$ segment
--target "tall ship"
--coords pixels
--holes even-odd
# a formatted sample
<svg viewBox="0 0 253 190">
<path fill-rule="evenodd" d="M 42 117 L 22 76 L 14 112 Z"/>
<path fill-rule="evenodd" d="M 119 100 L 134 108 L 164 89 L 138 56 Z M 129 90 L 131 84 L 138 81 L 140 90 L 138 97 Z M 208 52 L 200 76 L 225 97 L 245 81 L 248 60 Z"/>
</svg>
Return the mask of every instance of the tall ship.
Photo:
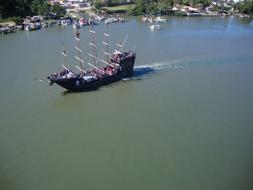
<svg viewBox="0 0 253 190">
<path fill-rule="evenodd" d="M 129 50 L 125 51 L 123 47 L 124 47 L 127 37 L 125 39 L 123 43 L 117 43 L 118 48 L 111 53 L 109 51 L 109 41 L 108 24 L 106 24 L 107 31 L 103 34 L 105 39 L 103 42 L 104 48 L 104 55 L 105 59 L 102 59 L 97 56 L 95 37 L 95 31 L 92 25 L 89 31 L 92 37 L 90 44 L 92 52 L 87 54 L 91 58 L 91 62 L 86 62 L 82 57 L 82 52 L 80 40 L 80 34 L 77 30 L 75 39 L 77 43 L 75 47 L 77 54 L 75 58 L 79 65 L 75 65 L 76 71 L 73 70 L 67 63 L 67 55 L 65 47 L 61 53 L 64 57 L 65 62 L 66 63 L 62 64 L 63 70 L 59 72 L 56 72 L 48 76 L 49 81 L 49 85 L 53 85 L 55 83 L 60 86 L 70 91 L 87 91 L 97 89 L 101 86 L 109 84 L 120 80 L 124 78 L 130 77 L 133 75 L 133 71 L 135 60 L 136 55 L 133 51 Z"/>
</svg>

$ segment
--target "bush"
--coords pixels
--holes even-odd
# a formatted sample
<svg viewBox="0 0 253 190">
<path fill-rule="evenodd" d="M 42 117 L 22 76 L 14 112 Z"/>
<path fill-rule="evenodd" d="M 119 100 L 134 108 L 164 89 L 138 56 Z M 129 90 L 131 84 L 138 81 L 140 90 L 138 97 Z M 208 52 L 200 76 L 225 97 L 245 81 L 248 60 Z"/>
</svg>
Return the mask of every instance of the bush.
<svg viewBox="0 0 253 190">
<path fill-rule="evenodd" d="M 9 18 L 1 19 L 0 17 L 0 22 L 14 22 L 18 25 L 22 24 L 23 23 L 23 19 L 20 17 L 7 17 Z"/>
<path fill-rule="evenodd" d="M 184 12 L 180 11 L 176 11 L 175 13 L 174 11 L 174 16 L 186 16 L 188 15 Z"/>
<path fill-rule="evenodd" d="M 253 2 L 246 2 L 248 1 L 240 3 L 239 8 L 240 12 L 246 14 L 253 14 Z"/>
<path fill-rule="evenodd" d="M 94 3 L 94 7 L 97 9 L 99 9 L 103 7 L 105 5 L 103 3 L 99 1 L 95 1 Z"/>
<path fill-rule="evenodd" d="M 132 10 L 129 10 L 129 14 L 132 15 L 136 16 L 137 15 L 142 15 L 144 13 L 145 9 L 145 7 L 142 3 L 138 2 L 137 3 Z"/>
<path fill-rule="evenodd" d="M 23 24 L 23 19 L 20 17 L 12 17 L 12 20 L 18 25 Z"/>
</svg>

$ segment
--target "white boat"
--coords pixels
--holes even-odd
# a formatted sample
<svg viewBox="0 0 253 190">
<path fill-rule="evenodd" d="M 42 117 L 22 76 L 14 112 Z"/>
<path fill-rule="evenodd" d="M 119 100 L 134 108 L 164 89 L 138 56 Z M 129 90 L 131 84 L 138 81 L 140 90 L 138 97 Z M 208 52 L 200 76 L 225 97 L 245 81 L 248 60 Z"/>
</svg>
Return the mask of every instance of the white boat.
<svg viewBox="0 0 253 190">
<path fill-rule="evenodd" d="M 103 16 L 96 15 L 95 19 L 100 21 L 104 21 L 105 19 L 105 17 Z"/>
<path fill-rule="evenodd" d="M 24 26 L 24 30 L 28 31 L 32 31 L 37 30 L 41 28 L 41 24 L 37 22 L 33 23 L 30 23 Z"/>
<path fill-rule="evenodd" d="M 84 18 L 80 18 L 79 20 L 79 24 L 80 26 L 84 26 L 87 25 L 87 20 Z"/>
<path fill-rule="evenodd" d="M 166 19 L 165 18 L 157 17 L 155 20 L 155 22 L 166 22 Z"/>
<path fill-rule="evenodd" d="M 154 21 L 154 19 L 153 18 L 149 18 L 146 20 L 150 23 L 153 23 Z"/>
<path fill-rule="evenodd" d="M 62 26 L 67 26 L 68 25 L 67 20 L 61 20 L 60 23 Z"/>
<path fill-rule="evenodd" d="M 150 28 L 152 31 L 156 30 L 160 30 L 161 29 L 160 25 L 156 24 L 158 25 L 151 25 Z"/>
<path fill-rule="evenodd" d="M 108 18 L 104 21 L 105 23 L 106 24 L 114 23 L 118 21 L 116 18 Z"/>
<path fill-rule="evenodd" d="M 118 23 L 126 22 L 125 18 L 108 18 L 104 21 L 106 25 L 107 24 L 119 22 Z"/>
<path fill-rule="evenodd" d="M 75 29 L 79 29 L 80 27 L 79 22 L 75 21 L 73 24 L 73 28 Z"/>
<path fill-rule="evenodd" d="M 30 27 L 31 29 L 30 24 L 26 24 L 28 25 L 24 25 L 24 30 L 29 31 L 30 31 Z"/>
<path fill-rule="evenodd" d="M 143 23 L 144 22 L 148 22 L 148 17 L 144 16 L 142 18 Z"/>
</svg>

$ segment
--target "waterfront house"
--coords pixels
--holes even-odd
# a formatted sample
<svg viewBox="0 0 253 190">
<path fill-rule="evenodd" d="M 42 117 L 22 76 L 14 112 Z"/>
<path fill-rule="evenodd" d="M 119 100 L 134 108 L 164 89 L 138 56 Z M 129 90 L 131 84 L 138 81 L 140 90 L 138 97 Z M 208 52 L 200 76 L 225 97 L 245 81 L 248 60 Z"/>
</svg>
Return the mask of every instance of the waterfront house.
<svg viewBox="0 0 253 190">
<path fill-rule="evenodd" d="M 54 5 L 59 5 L 63 3 L 65 1 L 63 0 L 49 0 L 48 3 L 53 6 Z"/>
</svg>

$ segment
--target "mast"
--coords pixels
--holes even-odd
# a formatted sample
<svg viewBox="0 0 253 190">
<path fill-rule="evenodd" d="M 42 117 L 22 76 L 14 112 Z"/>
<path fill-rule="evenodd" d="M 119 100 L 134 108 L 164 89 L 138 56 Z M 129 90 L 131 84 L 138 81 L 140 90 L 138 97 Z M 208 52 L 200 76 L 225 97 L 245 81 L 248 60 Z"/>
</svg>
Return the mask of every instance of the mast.
<svg viewBox="0 0 253 190">
<path fill-rule="evenodd" d="M 63 44 L 63 49 L 61 53 L 64 57 L 64 66 L 67 68 L 69 68 L 67 62 L 67 56 L 65 46 L 63 42 L 62 46 Z"/>
<path fill-rule="evenodd" d="M 128 34 L 127 34 L 123 42 L 124 43 L 119 43 L 121 42 L 117 43 L 117 45 L 119 48 L 118 52 L 119 50 L 119 52 L 123 52 L 123 49 L 126 42 L 128 38 Z"/>
<path fill-rule="evenodd" d="M 81 54 L 82 50 L 80 48 L 80 34 L 77 30 L 76 35 L 76 37 L 75 38 L 77 42 L 77 46 L 76 44 L 75 49 L 76 49 L 78 53 L 77 52 L 77 56 L 75 56 L 75 57 L 79 63 L 80 67 L 80 69 L 79 70 L 83 72 L 84 71 L 83 64 L 84 63 L 81 57 Z"/>
<path fill-rule="evenodd" d="M 109 55 L 110 57 L 109 48 L 109 36 L 110 36 L 108 32 L 108 24 L 106 24 L 106 33 L 104 33 L 105 39 L 106 40 L 102 43 L 105 45 L 105 50 L 104 54 L 106 55 L 106 60 L 108 64 L 109 62 Z"/>
<path fill-rule="evenodd" d="M 109 39 L 108 28 L 108 24 L 107 27 L 107 32 L 104 34 L 106 38 L 105 41 L 107 41 L 102 43 L 105 45 L 106 45 L 105 51 L 106 49 L 105 53 L 107 56 L 107 61 L 105 61 L 97 57 L 97 54 L 95 40 L 95 33 L 93 24 L 91 23 L 92 26 L 89 32 L 92 34 L 92 42 L 88 44 L 92 46 L 92 50 L 93 54 L 88 54 L 92 59 L 93 57 L 93 64 L 89 63 L 86 64 L 88 64 L 92 67 L 98 70 L 100 70 L 98 63 L 100 61 L 106 64 L 112 66 L 110 67 L 115 67 L 115 66 L 109 63 L 109 55 L 110 57 L 109 48 Z"/>
<path fill-rule="evenodd" d="M 104 54 L 106 55 L 106 61 L 101 59 L 98 60 L 112 67 L 115 67 L 115 65 L 110 64 L 109 56 L 111 56 L 111 54 L 109 52 L 109 38 L 110 36 L 108 30 L 108 25 L 110 24 L 106 23 L 106 33 L 104 33 L 105 39 L 106 40 L 102 42 L 105 46 L 105 50 Z"/>
<path fill-rule="evenodd" d="M 98 68 L 96 62 L 97 55 L 96 50 L 95 38 L 95 34 L 94 27 L 92 22 L 90 22 L 90 24 L 91 26 L 89 31 L 92 35 L 92 42 L 88 44 L 92 46 L 92 54 L 88 54 L 89 56 L 93 58 L 93 65 L 97 68 Z"/>
</svg>

